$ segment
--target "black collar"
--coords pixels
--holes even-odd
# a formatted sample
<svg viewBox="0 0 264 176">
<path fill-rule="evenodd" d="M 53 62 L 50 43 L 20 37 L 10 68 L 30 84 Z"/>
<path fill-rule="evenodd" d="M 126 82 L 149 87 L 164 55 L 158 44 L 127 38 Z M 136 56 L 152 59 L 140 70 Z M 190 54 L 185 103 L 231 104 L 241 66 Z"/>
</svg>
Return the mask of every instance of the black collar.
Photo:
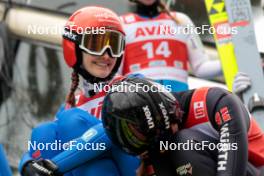
<svg viewBox="0 0 264 176">
<path fill-rule="evenodd" d="M 156 1 L 156 2 L 149 6 L 143 5 L 145 4 L 137 3 L 136 8 L 136 13 L 141 16 L 145 17 L 149 17 L 152 18 L 159 15 L 160 11 L 159 13 L 158 6 L 158 1 Z"/>
</svg>

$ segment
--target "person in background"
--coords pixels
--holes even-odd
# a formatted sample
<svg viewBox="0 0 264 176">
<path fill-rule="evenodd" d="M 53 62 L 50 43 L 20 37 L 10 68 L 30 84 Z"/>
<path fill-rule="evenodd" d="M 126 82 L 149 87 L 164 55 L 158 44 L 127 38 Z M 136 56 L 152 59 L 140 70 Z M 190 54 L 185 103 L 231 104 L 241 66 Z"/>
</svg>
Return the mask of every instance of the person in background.
<svg viewBox="0 0 264 176">
<path fill-rule="evenodd" d="M 188 75 L 188 63 L 190 64 L 193 74 L 197 77 L 208 79 L 213 78 L 222 74 L 221 65 L 219 60 L 210 60 L 205 52 L 202 42 L 197 33 L 193 31 L 195 27 L 191 19 L 185 14 L 178 12 L 172 12 L 167 9 L 162 0 L 129 0 L 132 2 L 136 3 L 136 10 L 135 12 L 122 15 L 121 17 L 126 35 L 126 44 L 124 57 L 121 70 L 122 74 L 127 75 L 133 73 L 139 73 L 160 83 L 163 85 L 169 85 L 171 90 L 175 92 L 183 91 L 188 89 L 188 85 L 187 81 Z"/>
</svg>

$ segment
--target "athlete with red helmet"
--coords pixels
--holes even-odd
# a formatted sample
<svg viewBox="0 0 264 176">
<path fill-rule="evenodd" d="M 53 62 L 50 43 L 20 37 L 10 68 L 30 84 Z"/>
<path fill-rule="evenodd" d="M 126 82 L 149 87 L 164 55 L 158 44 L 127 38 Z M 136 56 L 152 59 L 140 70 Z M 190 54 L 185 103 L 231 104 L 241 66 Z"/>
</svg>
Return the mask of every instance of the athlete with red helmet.
<svg viewBox="0 0 264 176">
<path fill-rule="evenodd" d="M 196 32 L 195 27 L 191 19 L 185 14 L 178 12 L 170 12 L 166 7 L 162 0 L 129 0 L 136 3 L 136 10 L 135 12 L 122 15 L 121 17 L 126 35 L 126 44 L 125 53 L 122 66 L 122 71 L 125 76 L 132 73 L 139 73 L 160 83 L 166 86 L 169 86 L 173 93 L 189 89 L 187 81 L 188 75 L 188 64 L 190 64 L 194 75 L 201 78 L 212 78 L 222 74 L 221 65 L 219 60 L 210 60 L 204 49 L 203 45 L 199 36 Z M 202 32 L 198 30 L 197 32 Z"/>
<path fill-rule="evenodd" d="M 29 150 L 23 157 L 19 167 L 21 174 L 26 176 L 33 175 L 53 175 L 63 173 L 68 176 L 91 175 L 103 176 L 110 175 L 123 175 L 126 171 L 126 175 L 133 174 L 138 164 L 137 159 L 127 155 L 115 148 L 111 146 L 111 142 L 104 133 L 100 119 L 102 101 L 106 92 L 98 90 L 95 84 L 107 85 L 115 75 L 120 65 L 122 56 L 124 52 L 125 35 L 118 16 L 112 11 L 106 8 L 90 6 L 80 9 L 71 15 L 65 27 L 62 46 L 65 60 L 69 67 L 73 68 L 71 88 L 66 100 L 66 104 L 62 106 L 53 122 L 47 122 L 40 125 L 33 129 L 28 146 Z M 85 145 L 87 152 L 83 155 L 78 155 L 78 146 L 72 144 L 87 142 L 89 139 L 90 145 Z M 83 88 L 76 96 L 75 93 L 79 83 L 79 74 L 83 79 Z M 117 162 L 121 159 L 127 160 L 127 163 Z M 83 164 L 72 167 L 77 162 Z M 65 160 L 70 161 L 65 164 Z M 40 147 L 45 145 L 44 149 Z"/>
<path fill-rule="evenodd" d="M 151 175 L 172 176 L 178 175 L 183 176 L 191 175 L 196 176 L 212 176 L 216 175 L 231 176 L 245 175 L 250 176 L 255 176 L 264 175 L 264 135 L 254 120 L 250 117 L 248 112 L 238 97 L 225 90 L 218 88 L 202 88 L 176 93 L 170 93 L 153 81 L 136 78 L 127 78 L 113 85 L 120 88 L 119 90 L 115 89 L 105 97 L 102 112 L 102 120 L 107 133 L 112 142 L 128 153 L 141 156 L 145 162 L 146 170 L 147 174 Z M 145 170 L 140 167 L 140 171 Z"/>
</svg>

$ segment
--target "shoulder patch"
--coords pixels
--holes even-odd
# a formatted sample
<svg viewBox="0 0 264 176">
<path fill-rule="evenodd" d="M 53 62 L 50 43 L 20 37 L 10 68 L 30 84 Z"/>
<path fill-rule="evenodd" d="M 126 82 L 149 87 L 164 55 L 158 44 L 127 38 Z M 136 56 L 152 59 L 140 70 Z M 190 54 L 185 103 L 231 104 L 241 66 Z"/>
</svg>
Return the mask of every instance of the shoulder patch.
<svg viewBox="0 0 264 176">
<path fill-rule="evenodd" d="M 193 126 L 197 124 L 203 123 L 208 121 L 208 115 L 206 103 L 206 98 L 208 91 L 211 88 L 205 87 L 204 88 L 200 88 L 195 90 L 192 96 L 191 102 L 190 104 L 190 108 L 187 120 L 185 126 L 187 128 Z"/>
</svg>

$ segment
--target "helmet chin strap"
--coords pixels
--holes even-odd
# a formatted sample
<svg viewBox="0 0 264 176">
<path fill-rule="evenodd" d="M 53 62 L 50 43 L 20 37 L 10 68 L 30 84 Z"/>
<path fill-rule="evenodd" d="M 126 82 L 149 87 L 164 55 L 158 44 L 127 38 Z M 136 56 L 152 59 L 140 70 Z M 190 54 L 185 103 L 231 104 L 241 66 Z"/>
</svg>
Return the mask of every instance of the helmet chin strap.
<svg viewBox="0 0 264 176">
<path fill-rule="evenodd" d="M 91 97 L 98 93 L 102 91 L 104 86 L 108 84 L 107 82 L 101 82 L 97 85 L 91 83 L 86 80 L 83 80 L 83 86 L 84 92 L 86 97 Z"/>
<path fill-rule="evenodd" d="M 111 78 L 110 79 L 110 75 L 109 76 L 105 78 L 101 78 L 97 77 L 94 76 L 84 69 L 82 65 L 81 65 L 77 68 L 77 72 L 88 82 L 93 84 L 103 82 L 109 81 L 112 78 L 112 75 Z M 110 72 L 111 76 L 112 74 Z"/>
</svg>

